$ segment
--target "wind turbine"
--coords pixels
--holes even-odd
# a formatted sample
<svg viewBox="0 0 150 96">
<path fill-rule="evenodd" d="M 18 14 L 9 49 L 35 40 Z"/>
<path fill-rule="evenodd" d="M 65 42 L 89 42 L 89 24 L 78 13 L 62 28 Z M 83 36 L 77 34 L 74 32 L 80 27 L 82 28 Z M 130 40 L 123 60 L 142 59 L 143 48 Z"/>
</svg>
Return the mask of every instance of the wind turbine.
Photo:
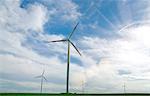
<svg viewBox="0 0 150 96">
<path fill-rule="evenodd" d="M 78 22 L 73 29 L 69 36 L 65 39 L 57 40 L 53 41 L 49 41 L 46 43 L 53 42 L 67 42 L 68 43 L 68 47 L 67 60 L 67 72 L 66 85 L 66 93 L 69 93 L 69 72 L 70 58 L 70 45 L 72 45 L 79 54 L 81 57 L 81 54 L 77 48 L 72 42 L 71 40 L 70 40 L 79 23 L 80 22 Z"/>
<path fill-rule="evenodd" d="M 124 95 L 126 92 L 126 88 L 125 81 L 123 87 L 124 91 Z"/>
<path fill-rule="evenodd" d="M 81 85 L 82 89 L 82 93 L 84 93 L 84 90 L 85 84 L 84 80 L 82 80 L 82 84 Z"/>
<path fill-rule="evenodd" d="M 43 85 L 43 80 L 47 81 L 47 80 L 44 75 L 45 71 L 44 69 L 42 73 L 40 76 L 36 76 L 35 78 L 41 78 L 41 84 L 40 89 L 40 93 L 42 93 Z"/>
<path fill-rule="evenodd" d="M 83 75 L 84 79 L 83 77 L 81 82 L 82 84 L 81 85 L 82 89 L 82 93 L 86 92 L 85 91 L 85 87 L 87 76 L 85 68 L 83 72 L 84 76 Z"/>
</svg>

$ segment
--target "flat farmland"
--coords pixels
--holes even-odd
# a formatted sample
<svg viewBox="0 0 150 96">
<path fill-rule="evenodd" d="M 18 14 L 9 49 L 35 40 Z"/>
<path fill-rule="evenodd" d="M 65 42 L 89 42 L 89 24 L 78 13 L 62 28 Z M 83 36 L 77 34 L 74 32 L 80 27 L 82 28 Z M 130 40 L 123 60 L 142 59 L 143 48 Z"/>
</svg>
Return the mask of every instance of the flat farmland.
<svg viewBox="0 0 150 96">
<path fill-rule="evenodd" d="M 146 93 L 128 93 L 124 94 L 118 93 L 114 93 L 100 94 L 87 94 L 89 93 L 85 94 L 87 93 L 83 94 L 71 93 L 70 94 L 60 93 L 61 94 L 57 93 L 56 94 L 54 93 L 41 93 L 43 94 L 37 93 L 0 93 L 0 96 L 150 96 L 150 94 Z"/>
</svg>

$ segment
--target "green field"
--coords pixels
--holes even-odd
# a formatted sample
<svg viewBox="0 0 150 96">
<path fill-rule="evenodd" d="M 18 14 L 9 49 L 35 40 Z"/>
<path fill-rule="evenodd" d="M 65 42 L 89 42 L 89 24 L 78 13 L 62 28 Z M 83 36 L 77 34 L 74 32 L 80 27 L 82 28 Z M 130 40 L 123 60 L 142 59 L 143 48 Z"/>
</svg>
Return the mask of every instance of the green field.
<svg viewBox="0 0 150 96">
<path fill-rule="evenodd" d="M 110 93 L 104 94 L 74 94 L 76 93 L 72 94 L 74 93 L 67 94 L 63 93 L 57 94 L 59 93 L 54 94 L 46 93 L 39 94 L 41 93 L 0 93 L 0 96 L 77 96 L 75 95 L 80 96 L 95 96 L 93 95 L 102 96 L 150 96 L 150 94 L 142 93 L 128 93 L 124 94 L 118 93 L 114 93 L 112 94 L 113 93 L 108 94 Z"/>
</svg>

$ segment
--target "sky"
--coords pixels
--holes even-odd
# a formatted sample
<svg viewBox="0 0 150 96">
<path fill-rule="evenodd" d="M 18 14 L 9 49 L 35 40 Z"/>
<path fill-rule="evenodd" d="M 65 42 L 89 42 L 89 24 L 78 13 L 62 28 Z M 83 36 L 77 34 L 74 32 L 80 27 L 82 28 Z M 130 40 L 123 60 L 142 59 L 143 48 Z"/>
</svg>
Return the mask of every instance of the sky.
<svg viewBox="0 0 150 96">
<path fill-rule="evenodd" d="M 43 92 L 50 93 L 60 93 L 65 92 L 66 77 L 67 45 L 66 43 L 46 43 L 45 41 L 57 40 L 67 38 L 69 34 L 77 23 L 80 22 L 71 39 L 72 41 L 78 48 L 82 55 L 81 57 L 71 45 L 70 79 L 70 92 L 75 92 L 82 93 L 80 92 L 93 93 L 114 93 L 118 92 L 120 93 L 124 92 L 124 85 L 127 92 L 133 92 L 150 93 L 150 37 L 150 0 L 0 0 L 0 72 L 0 92 L 40 92 L 40 79 L 34 77 L 41 75 L 44 69 L 45 71 L 45 76 L 48 80 L 44 82 L 43 88 Z"/>
</svg>

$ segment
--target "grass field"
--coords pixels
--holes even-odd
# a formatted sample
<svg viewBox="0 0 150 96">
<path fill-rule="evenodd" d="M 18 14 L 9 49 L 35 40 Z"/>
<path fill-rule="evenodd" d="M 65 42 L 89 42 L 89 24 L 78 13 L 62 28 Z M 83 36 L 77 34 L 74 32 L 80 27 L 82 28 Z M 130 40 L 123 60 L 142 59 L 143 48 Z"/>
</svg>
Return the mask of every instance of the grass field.
<svg viewBox="0 0 150 96">
<path fill-rule="evenodd" d="M 102 96 L 150 96 L 150 94 L 142 93 L 125 93 L 127 94 L 116 93 L 110 94 L 112 93 L 108 94 L 110 93 L 106 94 L 74 94 L 76 93 L 72 94 L 74 93 L 67 94 L 63 93 L 57 94 L 45 93 L 39 94 L 41 93 L 0 93 L 0 96 L 95 96 L 93 95 Z"/>
</svg>

